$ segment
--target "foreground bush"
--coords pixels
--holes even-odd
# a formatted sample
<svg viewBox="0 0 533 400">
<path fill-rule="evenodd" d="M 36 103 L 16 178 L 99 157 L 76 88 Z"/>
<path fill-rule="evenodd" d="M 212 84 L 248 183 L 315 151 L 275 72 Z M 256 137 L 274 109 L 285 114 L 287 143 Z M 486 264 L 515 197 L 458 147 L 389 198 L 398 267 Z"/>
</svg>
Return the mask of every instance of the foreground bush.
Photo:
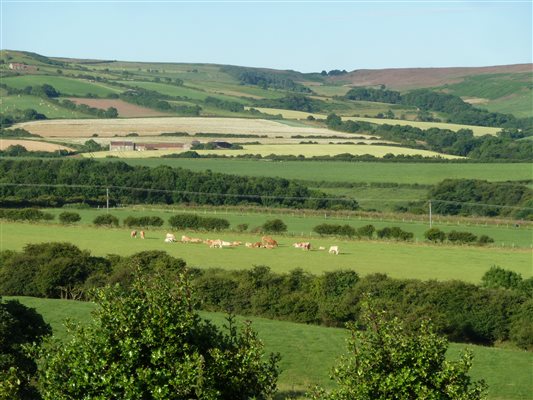
<svg viewBox="0 0 533 400">
<path fill-rule="evenodd" d="M 437 335 L 429 322 L 423 322 L 417 331 L 413 333 L 407 330 L 404 322 L 396 318 L 388 320 L 386 314 L 371 308 L 365 308 L 361 317 L 364 329 L 359 331 L 354 323 L 349 325 L 351 335 L 348 341 L 348 354 L 342 358 L 334 369 L 333 376 L 339 386 L 330 393 L 318 389 L 311 397 L 316 400 L 347 400 L 351 399 L 366 400 L 383 400 L 396 399 L 400 400 L 419 399 L 460 400 L 480 400 L 486 398 L 486 384 L 482 381 L 473 383 L 468 373 L 472 364 L 472 352 L 463 353 L 458 361 L 452 362 L 446 360 L 447 340 Z"/>
<path fill-rule="evenodd" d="M 195 312 L 188 279 L 185 270 L 170 271 L 166 269 L 147 276 L 138 270 L 131 286 L 126 291 L 119 286 L 109 287 L 96 293 L 95 299 L 99 307 L 95 313 L 93 324 L 85 328 L 69 328 L 73 338 L 67 343 L 50 342 L 43 349 L 40 355 L 39 381 L 43 400 L 72 399 L 232 399 L 267 398 L 275 392 L 278 373 L 277 363 L 280 356 L 270 354 L 270 358 L 264 358 L 263 345 L 248 324 L 238 331 L 232 318 L 228 319 L 229 333 L 222 332 Z"/>
<path fill-rule="evenodd" d="M 52 333 L 51 328 L 35 310 L 24 305 L 17 301 L 3 301 L 0 297 L 0 399 L 12 400 L 19 399 L 40 399 L 33 384 L 33 378 L 37 370 L 37 366 L 34 360 L 25 350 L 23 346 L 33 343 L 40 343 L 44 337 Z"/>
</svg>

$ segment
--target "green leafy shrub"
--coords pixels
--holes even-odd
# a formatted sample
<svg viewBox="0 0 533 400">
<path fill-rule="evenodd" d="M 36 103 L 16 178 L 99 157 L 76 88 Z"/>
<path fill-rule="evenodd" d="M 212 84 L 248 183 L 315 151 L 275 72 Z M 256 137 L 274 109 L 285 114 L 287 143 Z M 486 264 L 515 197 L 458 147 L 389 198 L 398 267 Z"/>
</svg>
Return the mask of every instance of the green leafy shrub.
<svg viewBox="0 0 533 400">
<path fill-rule="evenodd" d="M 203 399 L 207 400 L 228 399 L 270 398 L 276 389 L 279 356 L 275 354 L 265 357 L 263 345 L 248 323 L 238 330 L 233 317 L 228 317 L 227 334 L 196 314 L 186 270 L 161 270 L 150 275 L 137 271 L 131 286 L 126 289 L 116 286 L 98 291 L 94 299 L 99 306 L 94 315 L 94 323 L 85 328 L 70 328 L 72 339 L 66 343 L 50 342 L 40 354 L 39 382 L 44 400 L 66 399 L 96 398 L 145 399 Z"/>
<path fill-rule="evenodd" d="M 123 221 L 123 225 L 129 227 L 159 227 L 163 225 L 164 221 L 160 217 L 154 216 L 145 216 L 139 217 L 127 216 Z"/>
<path fill-rule="evenodd" d="M 427 240 L 435 243 L 440 242 L 442 243 L 446 238 L 446 233 L 437 228 L 431 228 L 424 233 L 424 236 Z"/>
<path fill-rule="evenodd" d="M 108 226 L 117 227 L 119 224 L 119 219 L 116 217 L 110 214 L 104 214 L 98 216 L 94 218 L 93 223 L 94 224 L 98 226 Z"/>
<path fill-rule="evenodd" d="M 411 232 L 407 232 L 398 227 L 385 227 L 382 229 L 377 231 L 378 238 L 390 239 L 394 239 L 398 240 L 405 241 L 411 240 L 415 235 Z"/>
<path fill-rule="evenodd" d="M 348 225 L 340 225 L 328 224 L 324 223 L 316 226 L 313 229 L 313 231 L 321 235 L 336 235 L 343 236 L 352 237 L 356 235 L 356 229 Z"/>
<path fill-rule="evenodd" d="M 77 222 L 81 220 L 81 216 L 77 213 L 73 212 L 63 212 L 59 214 L 59 221 L 63 224 L 69 224 Z"/>
<path fill-rule="evenodd" d="M 494 239 L 486 235 L 481 235 L 478 240 L 478 244 L 483 245 L 491 243 L 494 243 Z"/>
<path fill-rule="evenodd" d="M 35 208 L 25 208 L 23 209 L 0 209 L 0 218 L 7 219 L 13 221 L 28 221 L 33 222 L 42 220 L 47 221 L 55 219 L 53 214 L 43 212 Z"/>
<path fill-rule="evenodd" d="M 365 325 L 365 330 L 358 330 L 354 322 L 348 325 L 351 335 L 348 341 L 348 355 L 342 357 L 333 370 L 333 377 L 339 385 L 329 393 L 322 389 L 315 389 L 311 396 L 314 400 L 342 400 L 353 399 L 378 400 L 401 399 L 480 400 L 486 399 L 486 386 L 483 381 L 473 382 L 468 373 L 472 365 L 472 352 L 462 353 L 458 361 L 446 361 L 446 352 L 449 344 L 446 339 L 437 335 L 429 321 L 424 321 L 415 332 L 409 331 L 403 321 L 397 318 L 390 319 L 386 313 L 367 307 L 362 310 L 361 322 Z"/>
<path fill-rule="evenodd" d="M 287 230 L 287 225 L 280 219 L 273 219 L 275 220 L 270 220 L 265 222 L 262 226 L 262 230 L 267 233 L 279 233 L 286 232 Z"/>
<path fill-rule="evenodd" d="M 366 225 L 357 229 L 357 234 L 359 237 L 363 237 L 371 239 L 372 238 L 375 231 L 376 230 L 374 226 L 370 224 Z"/>
<path fill-rule="evenodd" d="M 195 214 L 178 214 L 169 218 L 169 225 L 174 228 L 178 230 L 192 229 L 193 230 L 207 230 L 211 231 L 216 230 L 223 230 L 229 228 L 230 224 L 226 219 L 211 217 L 201 217 Z"/>
<path fill-rule="evenodd" d="M 447 236 L 448 241 L 452 242 L 453 243 L 472 243 L 476 241 L 477 240 L 477 236 L 469 232 L 463 232 L 455 231 L 455 230 L 448 233 Z"/>
</svg>

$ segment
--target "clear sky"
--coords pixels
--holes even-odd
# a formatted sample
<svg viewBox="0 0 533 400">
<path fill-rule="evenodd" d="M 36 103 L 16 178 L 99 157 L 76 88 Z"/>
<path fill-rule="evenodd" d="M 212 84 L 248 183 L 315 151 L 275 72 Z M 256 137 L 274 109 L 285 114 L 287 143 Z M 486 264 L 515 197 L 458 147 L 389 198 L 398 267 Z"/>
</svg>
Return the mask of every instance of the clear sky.
<svg viewBox="0 0 533 400">
<path fill-rule="evenodd" d="M 159 1 L 43 1 L 1 0 L 1 48 L 36 52 L 48 56 L 160 62 L 199 62 L 298 70 L 304 72 L 339 69 L 418 67 L 482 66 L 532 62 L 532 1 L 449 1 L 445 2 L 423 1 L 260 1 Z"/>
</svg>

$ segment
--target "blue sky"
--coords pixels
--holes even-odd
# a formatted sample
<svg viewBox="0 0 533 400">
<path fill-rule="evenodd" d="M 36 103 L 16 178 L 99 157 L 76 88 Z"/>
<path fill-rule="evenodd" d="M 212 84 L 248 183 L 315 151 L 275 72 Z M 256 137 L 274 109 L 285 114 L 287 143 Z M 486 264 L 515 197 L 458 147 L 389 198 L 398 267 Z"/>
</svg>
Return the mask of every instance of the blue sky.
<svg viewBox="0 0 533 400">
<path fill-rule="evenodd" d="M 162 62 L 202 62 L 297 70 L 307 72 L 335 69 L 470 66 L 482 66 L 532 62 L 532 1 L 464 1 L 432 2 L 428 1 L 328 2 L 235 2 L 197 2 L 57 1 L 1 0 L 1 48 L 31 51 L 50 56 Z"/>
</svg>

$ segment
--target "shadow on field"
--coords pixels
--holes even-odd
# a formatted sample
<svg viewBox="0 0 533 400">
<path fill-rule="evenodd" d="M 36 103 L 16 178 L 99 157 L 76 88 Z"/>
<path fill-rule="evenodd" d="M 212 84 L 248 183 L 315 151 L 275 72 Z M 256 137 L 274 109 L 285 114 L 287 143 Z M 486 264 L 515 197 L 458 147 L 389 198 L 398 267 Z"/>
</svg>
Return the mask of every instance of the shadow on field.
<svg viewBox="0 0 533 400">
<path fill-rule="evenodd" d="M 284 391 L 280 391 L 274 396 L 274 400 L 280 400 L 299 399 L 305 399 L 305 395 L 306 393 L 305 391 L 297 390 L 286 390 Z"/>
</svg>

